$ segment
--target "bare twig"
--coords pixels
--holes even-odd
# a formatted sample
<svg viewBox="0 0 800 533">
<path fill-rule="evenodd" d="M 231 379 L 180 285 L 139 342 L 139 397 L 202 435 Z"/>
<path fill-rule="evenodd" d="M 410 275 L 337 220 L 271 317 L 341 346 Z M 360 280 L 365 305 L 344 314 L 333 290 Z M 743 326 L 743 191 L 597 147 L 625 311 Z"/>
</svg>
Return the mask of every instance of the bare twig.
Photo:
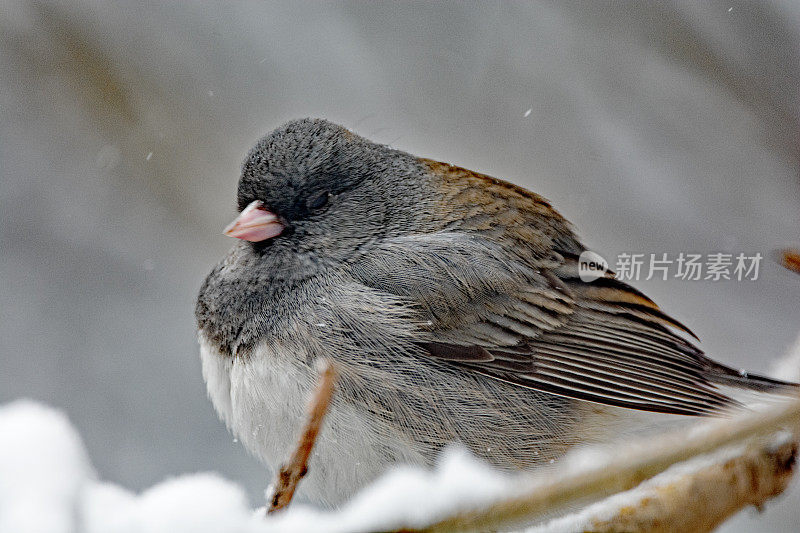
<svg viewBox="0 0 800 533">
<path fill-rule="evenodd" d="M 787 248 L 783 250 L 779 251 L 779 260 L 782 266 L 797 273 L 800 273 L 800 250 Z"/>
<path fill-rule="evenodd" d="M 536 485 L 526 492 L 492 503 L 482 508 L 460 512 L 422 528 L 403 528 L 396 531 L 412 531 L 436 533 L 506 529 L 514 525 L 532 521 L 546 513 L 559 510 L 576 503 L 596 500 L 631 488 L 676 464 L 713 451 L 731 444 L 750 440 L 756 437 L 774 433 L 787 425 L 795 427 L 800 423 L 800 400 L 791 400 L 767 412 L 753 413 L 711 423 L 704 430 L 688 433 L 682 432 L 649 440 L 626 451 L 620 459 L 611 462 L 603 468 L 595 468 L 588 471 L 553 473 L 554 481 L 545 485 Z"/>
<path fill-rule="evenodd" d="M 331 401 L 337 375 L 335 367 L 330 361 L 326 361 L 320 375 L 317 387 L 310 404 L 309 415 L 297 445 L 288 463 L 279 470 L 272 492 L 267 513 L 273 513 L 289 505 L 300 481 L 306 474 L 308 470 L 308 461 Z"/>
</svg>

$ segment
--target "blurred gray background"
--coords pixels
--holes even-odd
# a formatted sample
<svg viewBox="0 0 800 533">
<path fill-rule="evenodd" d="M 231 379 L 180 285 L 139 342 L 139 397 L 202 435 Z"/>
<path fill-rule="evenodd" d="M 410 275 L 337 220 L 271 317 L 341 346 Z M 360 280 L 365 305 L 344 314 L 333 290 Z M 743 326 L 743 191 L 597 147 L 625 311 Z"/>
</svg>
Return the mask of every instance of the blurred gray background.
<svg viewBox="0 0 800 533">
<path fill-rule="evenodd" d="M 179 473 L 214 470 L 245 485 L 257 505 L 270 475 L 228 435 L 205 396 L 195 340 L 193 304 L 200 281 L 231 244 L 220 232 L 234 213 L 234 193 L 241 159 L 253 141 L 284 121 L 305 116 L 328 117 L 373 140 L 515 181 L 546 196 L 578 227 L 587 244 L 612 260 L 617 252 L 759 252 L 765 255 L 758 282 L 641 281 L 635 284 L 696 331 L 708 353 L 730 364 L 763 371 L 792 343 L 800 327 L 800 278 L 774 263 L 772 250 L 800 243 L 800 7 L 797 1 L 449 3 L 275 3 L 32 1 L 0 1 L 0 402 L 26 396 L 63 408 L 79 428 L 101 477 L 137 490 Z M 793 491 L 768 505 L 763 516 L 746 511 L 723 528 L 727 531 L 795 531 L 800 515 L 798 482 Z"/>
</svg>

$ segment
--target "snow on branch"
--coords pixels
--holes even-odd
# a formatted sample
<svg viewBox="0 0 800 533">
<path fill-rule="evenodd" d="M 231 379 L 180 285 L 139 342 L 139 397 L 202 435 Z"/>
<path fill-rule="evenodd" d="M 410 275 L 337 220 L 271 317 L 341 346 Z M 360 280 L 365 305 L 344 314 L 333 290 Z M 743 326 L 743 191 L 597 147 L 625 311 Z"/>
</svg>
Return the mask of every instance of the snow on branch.
<svg viewBox="0 0 800 533">
<path fill-rule="evenodd" d="M 681 496 L 688 499 L 702 497 L 701 489 L 715 480 L 728 482 L 716 490 L 726 493 L 727 505 L 717 511 L 719 521 L 752 502 L 759 505 L 769 497 L 781 492 L 791 474 L 796 451 L 795 432 L 790 440 L 775 448 L 773 439 L 758 439 L 791 427 L 794 432 L 800 424 L 800 399 L 782 403 L 767 411 L 760 411 L 723 420 L 709 421 L 688 434 L 684 431 L 670 435 L 659 435 L 614 451 L 613 458 L 592 461 L 588 467 L 575 468 L 581 454 L 563 462 L 563 467 L 547 471 L 548 483 L 533 483 L 530 488 L 482 507 L 456 513 L 421 527 L 400 527 L 395 530 L 436 533 L 506 529 L 514 525 L 534 522 L 545 514 L 628 490 L 677 464 L 734 444 L 756 440 L 756 444 L 720 465 L 716 464 L 687 473 L 681 483 L 690 493 Z M 658 502 L 637 502 L 634 494 L 631 506 L 605 522 L 611 526 L 628 519 L 647 521 L 648 515 L 658 508 Z M 670 519 L 669 510 L 680 507 L 680 496 L 667 487 L 659 492 L 664 516 L 650 516 L 651 520 Z M 759 481 L 749 488 L 729 485 L 733 481 L 740 482 L 740 474 L 746 471 L 757 473 Z M 704 521 L 707 510 L 702 506 L 694 506 L 695 517 L 684 516 L 693 526 Z M 688 515 L 692 512 L 692 507 L 682 509 Z"/>
<path fill-rule="evenodd" d="M 600 532 L 627 531 L 691 531 L 700 532 L 711 531 L 731 516 L 746 506 L 762 507 L 767 500 L 782 493 L 789 483 L 795 466 L 798 449 L 797 442 L 791 439 L 786 441 L 768 442 L 745 449 L 742 454 L 717 464 L 710 464 L 670 480 L 644 485 L 633 502 L 617 506 L 621 502 L 609 502 L 614 512 L 608 513 L 609 505 L 593 508 L 581 515 L 586 517 L 579 529 Z"/>
</svg>

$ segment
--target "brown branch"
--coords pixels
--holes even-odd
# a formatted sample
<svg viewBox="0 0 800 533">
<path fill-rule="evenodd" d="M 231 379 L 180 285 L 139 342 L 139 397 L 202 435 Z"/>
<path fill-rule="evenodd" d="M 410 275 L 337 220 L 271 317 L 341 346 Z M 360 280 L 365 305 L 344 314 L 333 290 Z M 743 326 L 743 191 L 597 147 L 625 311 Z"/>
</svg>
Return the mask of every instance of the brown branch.
<svg viewBox="0 0 800 533">
<path fill-rule="evenodd" d="M 584 530 L 595 532 L 636 531 L 658 532 L 679 531 L 710 532 L 739 510 L 750 505 L 760 508 L 769 499 L 782 493 L 791 479 L 798 451 L 797 442 L 790 441 L 776 446 L 770 442 L 757 446 L 752 446 L 740 455 L 726 461 L 704 467 L 674 479 L 637 492 L 638 499 L 630 504 L 617 508 L 610 517 L 590 517 L 583 525 Z"/>
<path fill-rule="evenodd" d="M 306 474 L 308 470 L 308 461 L 333 395 L 337 374 L 334 365 L 329 361 L 325 361 L 318 380 L 318 384 L 310 404 L 308 419 L 295 449 L 288 463 L 281 467 L 274 484 L 267 513 L 271 514 L 289 505 L 300 481 Z"/>
</svg>

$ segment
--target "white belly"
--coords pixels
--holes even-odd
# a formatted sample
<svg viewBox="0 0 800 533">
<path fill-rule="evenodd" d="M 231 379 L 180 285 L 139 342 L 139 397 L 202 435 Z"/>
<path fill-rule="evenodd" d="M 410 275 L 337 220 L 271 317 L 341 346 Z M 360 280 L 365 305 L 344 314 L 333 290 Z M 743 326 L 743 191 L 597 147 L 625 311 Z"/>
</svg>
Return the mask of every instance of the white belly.
<svg viewBox="0 0 800 533">
<path fill-rule="evenodd" d="M 306 416 L 307 403 L 316 380 L 316 373 L 300 362 L 302 358 L 285 350 L 276 350 L 262 344 L 245 359 L 220 356 L 211 346 L 201 340 L 202 369 L 210 398 L 223 421 L 248 450 L 262 460 L 274 473 L 293 451 Z M 386 450 L 391 447 L 393 455 L 410 462 L 421 463 L 422 457 L 408 449 L 401 448 L 390 435 L 376 427 L 353 407 L 335 403 L 328 416 L 309 463 L 309 473 L 300 485 L 300 496 L 316 504 L 335 505 L 350 497 L 354 490 L 375 478 L 386 469 Z"/>
</svg>

